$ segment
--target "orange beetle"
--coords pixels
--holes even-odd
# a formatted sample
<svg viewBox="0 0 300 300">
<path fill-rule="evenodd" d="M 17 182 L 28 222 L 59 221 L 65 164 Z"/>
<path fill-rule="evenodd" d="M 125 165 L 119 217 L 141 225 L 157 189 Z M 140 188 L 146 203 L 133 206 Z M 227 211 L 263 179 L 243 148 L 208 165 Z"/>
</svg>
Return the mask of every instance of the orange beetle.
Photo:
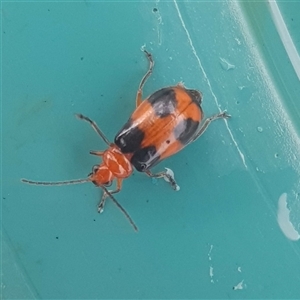
<svg viewBox="0 0 300 300">
<path fill-rule="evenodd" d="M 146 100 L 142 101 L 142 90 L 145 83 L 148 78 L 152 73 L 154 62 L 150 53 L 144 50 L 149 62 L 149 69 L 142 79 L 140 83 L 136 98 L 136 109 L 123 127 L 116 135 L 113 144 L 108 140 L 94 121 L 81 114 L 76 115 L 79 119 L 87 121 L 109 147 L 104 151 L 90 151 L 90 154 L 96 155 L 102 157 L 102 162 L 98 165 L 94 166 L 92 172 L 87 178 L 75 180 L 55 182 L 42 182 L 22 179 L 22 182 L 38 185 L 60 185 L 75 184 L 87 182 L 93 182 L 97 187 L 101 187 L 104 191 L 100 202 L 98 206 L 98 213 L 103 211 L 106 198 L 110 197 L 115 204 L 120 208 L 136 231 L 137 227 L 129 215 L 113 196 L 112 194 L 118 193 L 121 189 L 123 180 L 131 175 L 133 171 L 133 166 L 137 171 L 144 172 L 149 176 L 156 178 L 163 178 L 170 183 L 173 189 L 177 189 L 177 185 L 173 177 L 167 170 L 153 175 L 150 169 L 159 162 L 181 150 L 187 145 L 200 137 L 212 121 L 222 118 L 229 118 L 230 116 L 224 111 L 206 119 L 203 122 L 203 112 L 201 107 L 202 95 L 199 91 L 185 88 L 182 83 L 172 86 L 163 88 L 150 95 Z M 106 188 L 116 179 L 116 190 L 110 190 Z"/>
</svg>

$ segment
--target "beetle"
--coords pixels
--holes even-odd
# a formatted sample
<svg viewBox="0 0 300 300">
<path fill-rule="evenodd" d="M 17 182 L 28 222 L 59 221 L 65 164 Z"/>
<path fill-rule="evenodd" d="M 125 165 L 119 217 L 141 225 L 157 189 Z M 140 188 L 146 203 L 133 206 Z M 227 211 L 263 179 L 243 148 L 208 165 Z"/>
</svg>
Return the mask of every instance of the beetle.
<svg viewBox="0 0 300 300">
<path fill-rule="evenodd" d="M 84 121 L 88 122 L 95 131 L 109 147 L 103 151 L 90 151 L 90 154 L 101 157 L 102 161 L 99 165 L 95 165 L 87 178 L 83 179 L 54 182 L 48 182 L 34 181 L 26 179 L 21 179 L 22 182 L 37 185 L 49 185 L 47 186 L 74 184 L 90 182 L 103 189 L 103 194 L 97 209 L 99 213 L 103 211 L 106 198 L 110 197 L 113 201 L 125 215 L 135 230 L 138 231 L 137 227 L 127 212 L 118 202 L 113 195 L 121 191 L 123 180 L 128 177 L 133 173 L 133 168 L 140 172 L 146 173 L 149 177 L 156 178 L 163 178 L 168 181 L 173 189 L 178 188 L 174 178 L 168 171 L 164 171 L 154 174 L 150 169 L 158 163 L 181 150 L 186 146 L 199 138 L 214 120 L 230 118 L 226 111 L 221 112 L 205 119 L 201 106 L 202 102 L 202 95 L 200 91 L 193 89 L 187 89 L 181 82 L 174 86 L 165 87 L 153 93 L 143 101 L 143 88 L 147 80 L 153 72 L 154 61 L 150 52 L 143 50 L 149 62 L 149 66 L 148 70 L 140 82 L 136 97 L 136 108 L 128 120 L 115 136 L 114 143 L 111 143 L 93 120 L 81 114 L 76 114 L 76 117 Z M 112 190 L 106 189 L 114 181 L 116 181 L 116 189 Z"/>
</svg>

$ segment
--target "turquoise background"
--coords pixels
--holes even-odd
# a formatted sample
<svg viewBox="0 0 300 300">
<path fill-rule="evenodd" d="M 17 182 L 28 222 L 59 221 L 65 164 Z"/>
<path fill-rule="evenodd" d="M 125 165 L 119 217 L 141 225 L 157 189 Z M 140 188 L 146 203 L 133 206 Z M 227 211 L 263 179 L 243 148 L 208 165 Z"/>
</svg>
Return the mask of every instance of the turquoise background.
<svg viewBox="0 0 300 300">
<path fill-rule="evenodd" d="M 269 5 L 265 2 L 187 2 L 175 1 L 89 2 L 1 2 L 2 20 L 2 271 L 1 298 L 10 299 L 178 298 L 300 298 L 300 241 L 291 241 L 282 232 L 277 221 L 278 200 L 285 194 L 290 212 L 290 220 L 296 230 L 300 233 L 300 160 L 299 141 L 300 123 L 299 80 L 284 48 L 271 16 Z M 156 167 L 156 172 L 167 166 L 173 170 L 181 190 L 175 193 L 164 180 L 153 181 L 142 174 L 136 173 L 125 181 L 122 191 L 116 197 L 129 213 L 139 227 L 139 233 L 135 233 L 119 210 L 109 200 L 103 214 L 97 214 L 96 206 L 100 198 L 100 191 L 91 184 L 57 187 L 39 187 L 22 184 L 20 178 L 39 180 L 61 180 L 85 178 L 98 159 L 88 154 L 89 150 L 104 149 L 105 145 L 88 125 L 76 119 L 73 113 L 82 113 L 95 120 L 111 141 L 134 109 L 137 86 L 148 65 L 141 48 L 144 44 L 153 55 L 156 63 L 153 76 L 147 82 L 144 92 L 145 96 L 162 87 L 182 81 L 189 87 L 201 90 L 204 96 L 203 108 L 207 116 L 226 108 L 233 118 L 227 121 L 216 121 L 198 141 Z M 300 50 L 300 2 L 279 2 L 278 5 L 296 48 Z"/>
</svg>

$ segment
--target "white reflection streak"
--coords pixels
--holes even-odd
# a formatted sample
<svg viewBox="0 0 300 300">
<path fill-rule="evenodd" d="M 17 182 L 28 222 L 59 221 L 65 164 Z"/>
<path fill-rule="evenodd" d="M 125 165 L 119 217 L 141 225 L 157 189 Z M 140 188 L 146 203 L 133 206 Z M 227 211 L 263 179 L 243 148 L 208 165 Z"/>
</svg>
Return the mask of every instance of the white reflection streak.
<svg viewBox="0 0 300 300">
<path fill-rule="evenodd" d="M 203 67 L 200 59 L 193 44 L 192 40 L 184 22 L 178 6 L 176 0 L 173 0 L 178 14 L 178 16 L 185 31 L 190 45 L 193 53 L 197 60 L 200 68 L 209 87 L 211 93 L 217 106 L 219 111 L 221 112 L 220 105 L 215 94 L 212 89 L 210 82 L 205 71 Z M 234 138 L 232 132 L 229 127 L 226 119 L 224 119 L 225 124 L 228 131 L 230 135 L 231 139 L 237 150 L 242 160 L 243 164 L 247 170 L 247 165 L 246 163 L 244 154 L 243 154 L 238 145 L 236 140 Z"/>
<path fill-rule="evenodd" d="M 300 59 L 299 55 L 288 30 L 280 11 L 276 1 L 272 0 L 268 0 L 273 20 L 279 35 L 293 67 L 297 75 L 299 80 L 300 80 Z"/>
</svg>

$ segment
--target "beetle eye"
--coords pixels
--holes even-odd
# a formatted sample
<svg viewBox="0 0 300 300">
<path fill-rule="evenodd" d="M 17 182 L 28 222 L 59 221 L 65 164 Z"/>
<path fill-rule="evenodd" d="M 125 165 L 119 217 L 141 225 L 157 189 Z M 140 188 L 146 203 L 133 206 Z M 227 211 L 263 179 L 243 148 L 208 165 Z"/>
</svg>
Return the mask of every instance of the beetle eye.
<svg viewBox="0 0 300 300">
<path fill-rule="evenodd" d="M 99 166 L 98 165 L 94 165 L 92 169 L 93 174 L 94 174 L 99 170 Z"/>
</svg>

